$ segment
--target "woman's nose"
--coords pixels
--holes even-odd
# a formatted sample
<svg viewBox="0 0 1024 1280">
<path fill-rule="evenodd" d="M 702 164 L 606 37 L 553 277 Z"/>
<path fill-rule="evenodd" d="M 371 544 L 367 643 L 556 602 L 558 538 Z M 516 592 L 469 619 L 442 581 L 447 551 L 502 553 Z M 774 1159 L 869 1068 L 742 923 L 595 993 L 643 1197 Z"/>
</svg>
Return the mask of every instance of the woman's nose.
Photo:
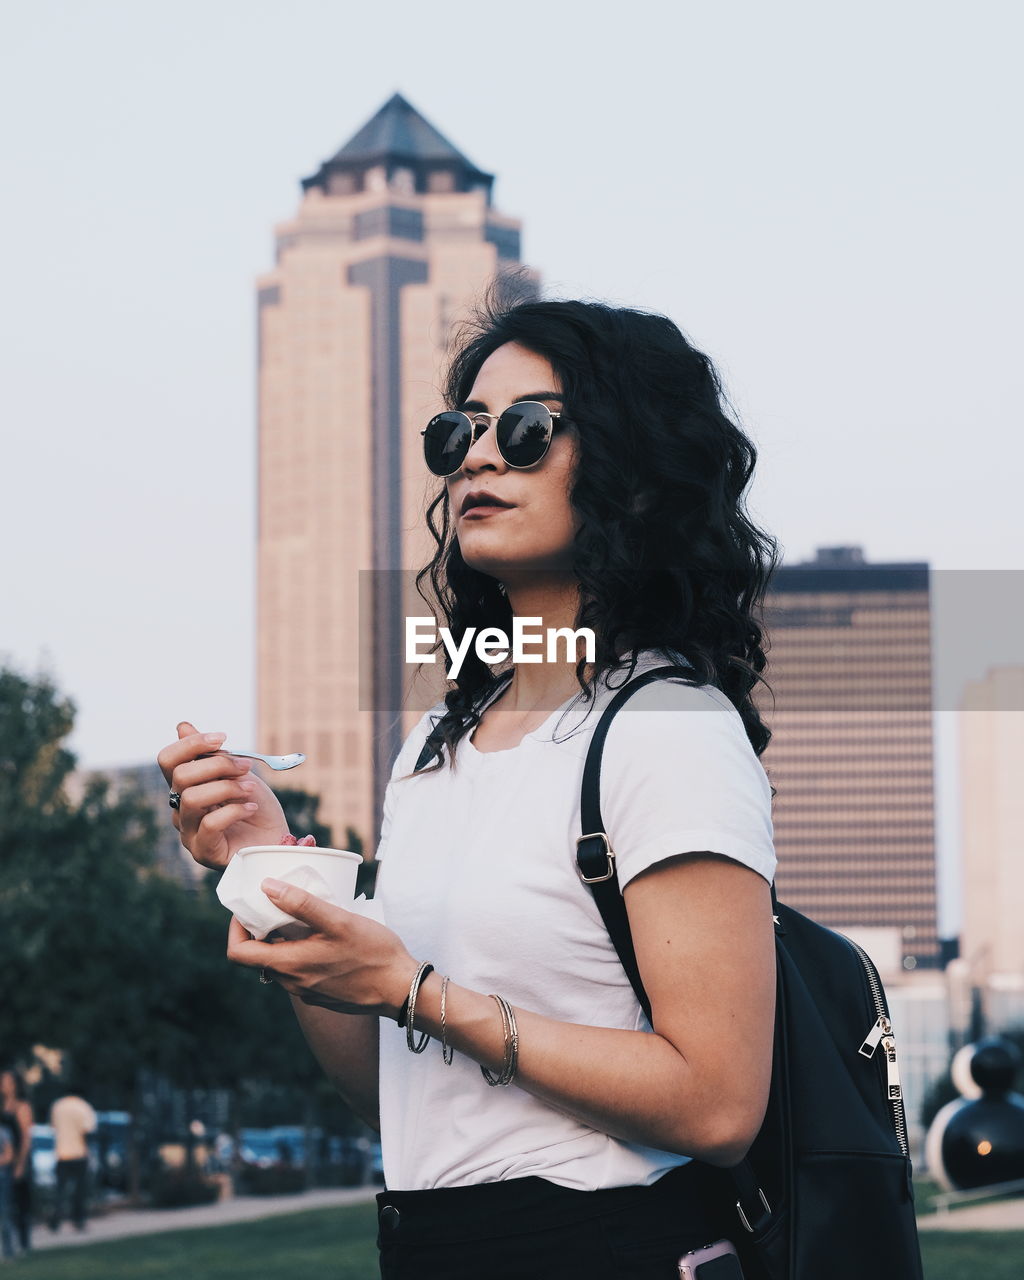
<svg viewBox="0 0 1024 1280">
<path fill-rule="evenodd" d="M 486 468 L 498 469 L 504 464 L 496 445 L 495 434 L 486 423 L 479 423 L 475 428 L 473 441 L 461 468 L 464 474 L 473 475 Z"/>
</svg>

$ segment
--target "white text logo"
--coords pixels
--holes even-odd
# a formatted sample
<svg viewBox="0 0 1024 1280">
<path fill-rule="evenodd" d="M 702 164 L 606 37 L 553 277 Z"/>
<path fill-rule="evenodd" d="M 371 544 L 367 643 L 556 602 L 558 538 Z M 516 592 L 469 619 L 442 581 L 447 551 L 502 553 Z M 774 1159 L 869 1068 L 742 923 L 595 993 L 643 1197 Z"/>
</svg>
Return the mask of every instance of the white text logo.
<svg viewBox="0 0 1024 1280">
<path fill-rule="evenodd" d="M 463 635 L 461 644 L 457 645 L 448 627 L 437 628 L 433 617 L 407 617 L 405 655 L 406 662 L 435 663 L 437 654 L 428 651 L 437 642 L 438 634 L 451 661 L 449 679 L 457 679 L 467 655 L 473 647 L 479 659 L 490 666 L 504 661 L 511 655 L 514 664 L 559 661 L 559 641 L 564 642 L 562 661 L 574 663 L 578 660 L 578 642 L 582 639 L 585 646 L 585 661 L 595 663 L 596 642 L 593 630 L 589 628 L 541 628 L 541 617 L 514 617 L 512 621 L 512 637 L 499 627 L 469 628 Z"/>
</svg>

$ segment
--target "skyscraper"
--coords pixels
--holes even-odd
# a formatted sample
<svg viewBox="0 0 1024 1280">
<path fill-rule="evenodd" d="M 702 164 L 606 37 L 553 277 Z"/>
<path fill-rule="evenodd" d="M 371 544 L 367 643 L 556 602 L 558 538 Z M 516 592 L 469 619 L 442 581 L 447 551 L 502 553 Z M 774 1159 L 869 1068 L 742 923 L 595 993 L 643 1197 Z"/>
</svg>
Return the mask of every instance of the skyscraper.
<svg viewBox="0 0 1024 1280">
<path fill-rule="evenodd" d="M 959 718 L 962 801 L 964 924 L 961 953 L 969 968 L 971 984 L 980 987 L 992 982 L 1003 989 L 1024 993 L 1024 794 L 1020 784 L 1024 760 L 1024 666 L 1007 666 L 990 669 L 983 678 L 972 681 L 965 689 Z"/>
<path fill-rule="evenodd" d="M 397 93 L 330 159 L 302 183 L 303 198 L 294 218 L 277 228 L 277 265 L 259 281 L 258 731 L 262 748 L 271 752 L 302 750 L 310 757 L 294 784 L 321 796 L 321 813 L 341 840 L 347 823 L 373 845 L 386 778 L 403 736 L 401 662 L 393 645 L 402 612 L 402 571 L 421 567 L 432 552 L 422 515 L 436 483 L 422 465 L 420 429 L 439 406 L 439 372 L 453 329 L 494 278 L 520 262 L 520 223 L 492 207 L 493 176 L 477 168 Z M 359 670 L 361 629 L 366 653 L 372 653 L 371 671 Z M 372 711 L 360 710 L 360 687 L 371 690 Z"/>
<path fill-rule="evenodd" d="M 938 966 L 934 812 L 930 594 L 927 564 L 868 564 L 858 548 L 820 549 L 814 562 L 778 569 L 766 604 L 765 621 L 770 639 L 768 678 L 775 701 L 761 693 L 758 702 L 774 734 L 762 761 L 777 792 L 774 811 L 780 898 L 824 924 L 842 930 L 886 930 L 902 969 Z"/>
</svg>

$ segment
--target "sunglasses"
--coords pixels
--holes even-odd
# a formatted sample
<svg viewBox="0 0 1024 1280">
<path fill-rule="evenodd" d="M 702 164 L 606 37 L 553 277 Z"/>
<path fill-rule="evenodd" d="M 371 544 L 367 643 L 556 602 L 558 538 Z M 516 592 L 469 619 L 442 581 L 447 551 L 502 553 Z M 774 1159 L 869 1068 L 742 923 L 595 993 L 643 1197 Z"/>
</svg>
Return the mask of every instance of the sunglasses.
<svg viewBox="0 0 1024 1280">
<path fill-rule="evenodd" d="M 525 469 L 537 465 L 548 452 L 553 434 L 563 423 L 561 414 L 536 401 L 520 401 L 510 406 L 499 415 L 480 412 L 470 415 L 461 411 L 447 411 L 433 417 L 422 432 L 426 465 L 436 476 L 449 477 L 460 469 L 479 434 L 494 422 L 497 450 L 507 465 L 515 469 Z"/>
</svg>

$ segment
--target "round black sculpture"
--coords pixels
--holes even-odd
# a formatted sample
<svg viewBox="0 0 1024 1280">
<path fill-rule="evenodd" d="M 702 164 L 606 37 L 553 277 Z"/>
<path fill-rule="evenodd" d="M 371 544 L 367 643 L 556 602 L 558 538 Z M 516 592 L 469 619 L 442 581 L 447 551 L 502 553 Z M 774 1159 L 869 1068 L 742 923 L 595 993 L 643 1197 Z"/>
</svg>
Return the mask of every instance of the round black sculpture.
<svg viewBox="0 0 1024 1280">
<path fill-rule="evenodd" d="M 951 1189 L 975 1188 L 1024 1179 L 1024 1096 L 1011 1091 L 1021 1060 L 1020 1052 L 1013 1043 L 999 1037 L 990 1037 L 976 1043 L 970 1065 L 971 1075 L 982 1091 L 980 1099 L 956 1099 L 938 1112 L 926 1137 L 930 1169 Z"/>
</svg>

